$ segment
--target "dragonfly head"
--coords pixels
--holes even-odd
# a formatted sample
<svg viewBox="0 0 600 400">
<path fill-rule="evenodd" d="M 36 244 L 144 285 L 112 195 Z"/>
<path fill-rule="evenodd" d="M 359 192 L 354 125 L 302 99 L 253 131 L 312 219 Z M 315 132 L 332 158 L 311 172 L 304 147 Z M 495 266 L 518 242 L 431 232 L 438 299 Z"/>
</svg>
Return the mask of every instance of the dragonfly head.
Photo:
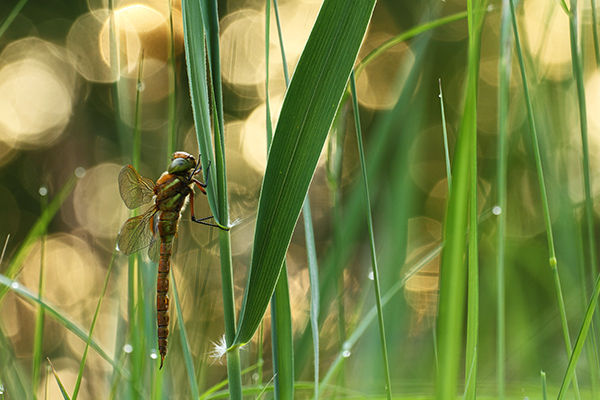
<svg viewBox="0 0 600 400">
<path fill-rule="evenodd" d="M 167 169 L 168 173 L 187 173 L 192 169 L 196 167 L 196 161 L 194 157 L 190 154 L 185 152 L 180 151 L 174 153 L 170 164 Z"/>
</svg>

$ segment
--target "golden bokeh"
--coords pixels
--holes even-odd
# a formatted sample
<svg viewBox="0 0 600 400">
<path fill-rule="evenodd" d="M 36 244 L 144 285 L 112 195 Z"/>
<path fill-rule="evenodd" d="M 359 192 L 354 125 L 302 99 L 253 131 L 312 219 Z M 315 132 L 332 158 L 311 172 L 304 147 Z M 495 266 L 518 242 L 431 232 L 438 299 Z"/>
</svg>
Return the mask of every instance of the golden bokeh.
<svg viewBox="0 0 600 400">
<path fill-rule="evenodd" d="M 411 335 L 418 335 L 431 326 L 437 314 L 439 279 L 440 256 L 438 255 L 425 265 L 414 275 L 406 281 L 404 292 L 405 299 L 412 309 L 411 318 Z M 403 274 L 407 272 L 431 252 L 440 244 L 442 235 L 442 223 L 425 217 L 418 217 L 408 220 L 407 268 L 403 268 Z"/>
<path fill-rule="evenodd" d="M 536 56 L 542 70 L 549 79 L 563 79 L 572 74 L 569 26 L 568 17 L 557 2 L 549 2 L 542 0 L 529 0 L 524 3 L 523 27 L 523 45 L 527 45 Z"/>
<path fill-rule="evenodd" d="M 0 136 L 0 140 L 10 147 L 27 148 L 48 146 L 53 143 L 60 137 L 71 118 L 78 88 L 76 72 L 66 60 L 68 55 L 63 48 L 37 38 L 30 37 L 13 42 L 4 48 L 0 56 Z"/>
<path fill-rule="evenodd" d="M 390 77 L 397 77 L 400 69 L 409 70 L 414 62 L 414 56 L 407 43 L 400 43 L 382 54 L 369 64 L 358 77 L 356 82 L 357 88 L 358 100 L 362 106 L 374 109 L 387 109 L 392 108 L 397 101 L 401 92 L 403 85 L 395 81 L 390 82 Z M 375 35 L 371 35 L 370 40 L 366 41 L 360 52 L 363 57 L 393 36 L 384 32 Z"/>
<path fill-rule="evenodd" d="M 115 239 L 120 228 L 127 218 L 127 210 L 119 195 L 117 178 L 122 166 L 111 163 L 105 163 L 87 170 L 85 177 L 79 180 L 73 194 L 73 205 L 77 221 L 82 227 L 96 237 L 111 239 Z"/>
</svg>

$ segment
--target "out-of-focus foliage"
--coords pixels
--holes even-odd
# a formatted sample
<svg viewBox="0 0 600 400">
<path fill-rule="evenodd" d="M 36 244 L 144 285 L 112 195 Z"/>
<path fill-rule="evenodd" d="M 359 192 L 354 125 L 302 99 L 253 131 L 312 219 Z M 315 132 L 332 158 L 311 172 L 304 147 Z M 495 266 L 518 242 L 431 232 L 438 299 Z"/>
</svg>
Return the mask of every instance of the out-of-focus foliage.
<svg viewBox="0 0 600 400">
<path fill-rule="evenodd" d="M 2 274 L 41 213 L 40 187 L 51 200 L 79 166 L 87 170 L 52 222 L 45 239 L 31 248 L 17 281 L 37 293 L 41 262 L 44 266 L 44 298 L 68 314 L 69 319 L 89 329 L 119 230 L 128 215 L 118 193 L 117 176 L 121 166 L 132 162 L 136 101 L 141 113 L 141 174 L 156 181 L 169 162 L 167 131 L 175 125 L 177 149 L 197 153 L 184 56 L 180 1 L 156 0 L 113 0 L 114 20 L 107 0 L 28 1 L 0 38 L 0 242 L 8 241 L 0 269 Z M 383 294 L 441 244 L 448 185 L 437 82 L 442 82 L 451 159 L 462 113 L 467 62 L 467 21 L 461 18 L 389 49 L 367 66 L 357 78 Z M 324 398 L 348 393 L 381 394 L 384 390 L 377 328 L 372 324 L 352 349 L 343 346 L 374 304 L 368 245 L 352 115 L 347 105 L 342 103 L 330 138 L 312 181 L 310 195 L 321 278 L 320 354 L 322 378 L 339 355 L 343 368 L 321 393 Z M 596 272 L 589 269 L 583 201 L 582 146 L 570 51 L 568 17 L 557 2 L 526 0 L 517 5 L 518 18 L 546 178 L 560 276 L 572 334 L 577 332 Z M 546 371 L 549 386 L 559 386 L 567 361 L 549 263 L 547 241 L 518 65 L 514 61 L 510 92 L 506 217 L 506 347 L 507 393 L 539 398 L 539 369 Z M 219 6 L 227 173 L 231 220 L 242 221 L 230 231 L 239 311 L 249 262 L 260 186 L 266 163 L 264 0 L 221 0 Z M 496 394 L 496 248 L 497 218 L 491 211 L 497 202 L 498 64 L 501 2 L 491 2 L 483 26 L 477 107 L 478 201 L 479 227 L 480 311 L 478 394 Z M 127 375 L 133 364 L 127 325 L 128 296 L 140 296 L 146 332 L 154 329 L 154 265 L 144 260 L 136 271 L 145 283 L 143 293 L 128 293 L 128 259 L 119 254 L 95 327 L 94 340 L 125 369 L 113 376 L 113 367 L 91 350 L 84 372 L 80 398 L 148 398 L 152 391 L 170 392 L 172 398 L 189 398 L 190 390 L 178 335 L 173 333 L 159 388 Z M 227 378 L 226 366 L 209 356 L 224 332 L 220 284 L 218 235 L 213 229 L 191 224 L 187 209 L 181 220 L 172 264 L 200 394 Z M 434 333 L 438 299 L 439 257 L 435 257 L 408 280 L 384 307 L 394 395 L 431 393 L 436 361 Z M 53 377 L 43 368 L 40 382 L 31 382 L 36 310 L 12 291 L 0 300 L 0 385 L 7 399 L 18 382 L 43 397 L 46 379 L 50 379 L 50 399 L 62 398 Z M 463 1 L 378 1 L 358 61 L 389 39 L 418 25 L 466 10 Z M 295 343 L 297 383 L 312 380 L 312 341 L 309 323 L 309 283 L 302 227 L 298 226 L 288 251 L 287 260 Z M 594 55 L 592 12 L 588 1 L 579 6 L 588 119 L 592 193 L 598 205 L 600 150 L 600 74 Z M 68 392 L 74 387 L 85 343 L 47 316 L 44 325 L 42 359 L 48 356 Z M 301 54 L 322 2 L 316 0 L 278 1 L 287 58 L 292 71 Z M 272 27 L 270 40 L 269 83 L 273 127 L 286 91 L 278 39 Z M 242 377 L 245 386 L 269 383 L 271 353 L 265 352 L 264 376 L 257 373 L 257 340 L 270 349 L 269 323 L 242 352 L 242 368 L 255 367 Z M 582 391 L 591 388 L 589 361 L 583 357 L 577 370 Z M 148 336 L 147 375 L 154 383 L 158 373 L 151 355 L 156 338 Z M 205 197 L 197 195 L 194 210 L 199 218 L 210 213 Z M 9 15 L 18 0 L 0 1 L 0 22 Z M 175 98 L 175 119 L 169 119 L 169 101 Z M 141 55 L 145 59 L 141 84 L 137 82 Z M 309 396 L 310 384 L 296 393 Z M 174 70 L 169 63 L 170 53 L 175 57 Z M 342 167 L 333 160 L 343 154 Z M 172 317 L 171 332 L 179 330 Z"/>
</svg>

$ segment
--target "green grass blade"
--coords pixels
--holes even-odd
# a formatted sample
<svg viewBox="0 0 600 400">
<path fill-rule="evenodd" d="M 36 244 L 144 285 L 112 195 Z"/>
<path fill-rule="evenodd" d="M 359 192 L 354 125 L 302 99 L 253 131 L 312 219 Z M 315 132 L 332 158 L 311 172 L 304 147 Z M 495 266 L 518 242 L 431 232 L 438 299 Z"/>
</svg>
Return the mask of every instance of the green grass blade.
<svg viewBox="0 0 600 400">
<path fill-rule="evenodd" d="M 596 63 L 596 67 L 600 67 L 600 46 L 598 34 L 598 21 L 596 0 L 591 0 L 592 22 L 593 41 L 594 45 L 594 51 Z"/>
<path fill-rule="evenodd" d="M 61 392 L 63 399 L 67 400 L 71 400 L 58 375 L 51 362 L 49 358 L 47 360 L 49 364 L 50 363 L 52 370 L 53 374 Z"/>
<path fill-rule="evenodd" d="M 505 274 L 506 230 L 507 212 L 506 208 L 507 196 L 507 171 L 508 149 L 507 145 L 509 129 L 509 88 L 510 90 L 512 43 L 510 9 L 509 0 L 503 0 L 502 6 L 500 44 L 499 48 L 498 117 L 498 150 L 497 173 L 497 189 L 498 193 L 497 204 L 498 221 L 497 242 L 497 363 L 497 392 L 499 400 L 504 400 L 505 394 L 506 325 Z"/>
<path fill-rule="evenodd" d="M 35 242 L 45 233 L 48 226 L 66 199 L 70 194 L 74 188 L 80 174 L 77 170 L 65 183 L 34 225 L 20 246 L 15 255 L 10 262 L 4 274 L 7 278 L 12 279 L 18 274 L 22 265 Z M 0 302 L 7 291 L 9 287 L 0 287 Z"/>
<path fill-rule="evenodd" d="M 419 25 L 391 38 L 373 50 L 359 62 L 355 69 L 355 74 L 359 76 L 367 65 L 374 61 L 378 57 L 388 50 L 396 45 L 427 31 L 432 30 L 438 27 L 467 17 L 467 11 L 456 13 L 430 22 Z"/>
<path fill-rule="evenodd" d="M 303 211 L 305 222 L 304 226 L 305 231 L 308 265 L 310 287 L 311 291 L 310 308 L 310 322 L 313 339 L 314 367 L 314 398 L 318 400 L 319 392 L 319 326 L 318 322 L 319 316 L 319 304 L 320 300 L 318 267 L 314 234 L 312 223 L 310 204 L 306 200 L 303 207 Z"/>
<path fill-rule="evenodd" d="M 553 276 L 561 321 L 564 342 L 568 357 L 570 357 L 572 352 L 571 341 L 568 326 L 568 321 L 558 272 L 553 233 L 544 174 L 542 164 L 538 137 L 533 113 L 533 109 L 529 87 L 527 80 L 517 24 L 513 0 L 510 0 L 510 5 L 512 24 L 517 52 L 520 68 L 524 94 L 526 102 L 529 127 L 537 172 L 545 224 L 549 251 L 549 263 Z M 576 375 L 574 375 L 574 382 L 575 398 L 580 399 L 580 393 Z"/>
<path fill-rule="evenodd" d="M 167 62 L 168 74 L 168 82 L 169 92 L 167 100 L 168 104 L 167 135 L 167 150 L 166 159 L 171 156 L 174 151 L 176 151 L 177 141 L 177 92 L 176 88 L 177 84 L 176 61 L 175 50 L 174 27 L 173 14 L 173 0 L 169 0 L 169 50 Z"/>
<path fill-rule="evenodd" d="M 479 330 L 479 275 L 478 258 L 479 254 L 478 245 L 477 200 L 477 182 L 478 178 L 477 167 L 477 135 L 471 135 L 469 171 L 470 180 L 469 189 L 469 229 L 467 290 L 468 295 L 467 300 L 467 328 L 465 366 L 466 376 L 464 398 L 467 400 L 476 400 L 478 356 Z"/>
<path fill-rule="evenodd" d="M 281 276 L 276 285 L 271 301 L 271 310 L 273 369 L 274 392 L 276 399 L 293 399 L 294 395 L 294 348 L 289 289 L 287 270 L 287 264 L 284 260 Z M 267 104 L 269 95 L 268 86 L 269 72 L 268 67 L 269 63 L 270 31 L 270 1 L 267 1 L 265 30 L 266 50 L 265 56 L 266 62 L 266 92 Z M 286 87 L 289 86 L 289 78 L 281 28 L 279 22 L 277 0 L 272 0 L 277 20 L 278 33 Z M 270 107 L 267 105 L 266 121 L 267 153 L 271 145 L 273 135 L 271 121 Z M 308 202 L 308 195 L 305 201 L 305 206 Z"/>
<path fill-rule="evenodd" d="M 473 0 L 467 1 L 468 9 L 469 45 L 466 96 L 456 147 L 452 171 L 453 183 L 448 200 L 448 205 L 444 225 L 444 237 L 445 245 L 443 250 L 440 275 L 439 314 L 437 328 L 439 363 L 436 382 L 436 395 L 438 399 L 453 399 L 456 395 L 457 381 L 461 354 L 463 327 L 466 272 L 464 259 L 466 247 L 464 233 L 467 229 L 468 213 L 469 202 L 470 170 L 471 153 L 477 151 L 473 146 L 477 132 L 477 85 L 479 74 L 479 56 L 481 36 L 481 30 L 484 14 L 477 13 Z"/>
<path fill-rule="evenodd" d="M 272 328 L 272 344 L 273 354 L 275 399 L 293 399 L 294 395 L 293 342 L 292 325 L 287 269 L 283 267 L 280 278 L 277 283 L 271 302 Z"/>
<path fill-rule="evenodd" d="M 274 139 L 270 150 L 260 198 L 251 265 L 235 343 L 240 344 L 248 342 L 254 334 L 262 319 L 276 284 L 289 243 L 321 151 L 366 31 L 374 5 L 374 0 L 365 0 L 349 3 L 343 0 L 325 0 L 305 48 L 299 61 L 282 107 Z"/>
<path fill-rule="evenodd" d="M 197 384 L 195 370 L 191 350 L 185 329 L 184 322 L 182 316 L 183 315 L 174 274 L 171 269 L 171 281 L 173 285 L 173 293 L 179 328 L 180 337 L 182 346 L 183 358 L 186 366 L 187 378 L 190 385 L 191 398 L 195 399 L 199 399 L 199 389 Z"/>
<path fill-rule="evenodd" d="M 0 37 L 2 37 L 6 31 L 20 12 L 25 5 L 28 1 L 29 0 L 19 0 L 18 2 L 13 8 L 9 14 L 0 26 Z"/>
<path fill-rule="evenodd" d="M 358 147 L 366 205 L 367 224 L 369 235 L 369 239 L 371 250 L 371 259 L 375 296 L 376 300 L 381 347 L 385 377 L 386 391 L 388 400 L 392 400 L 391 377 L 390 379 L 389 360 L 387 350 L 383 312 L 381 301 L 379 274 L 375 246 L 374 232 L 372 218 L 372 209 L 370 199 L 363 144 L 360 121 L 357 94 L 354 73 L 351 72 L 350 82 L 354 112 Z"/>
<path fill-rule="evenodd" d="M 14 399 L 25 399 L 34 398 L 31 392 L 33 388 L 24 370 L 22 364 L 17 362 L 18 359 L 13 350 L 10 339 L 6 336 L 2 324 L 0 324 L 0 386 L 4 393 L 10 393 Z"/>
<path fill-rule="evenodd" d="M 547 400 L 547 391 L 546 378 L 546 374 L 544 371 L 540 371 L 542 388 L 542 398 L 543 400 Z"/>
<path fill-rule="evenodd" d="M 36 319 L 34 335 L 33 364 L 33 368 L 32 377 L 33 387 L 38 387 L 40 382 L 40 370 L 42 363 L 42 351 L 44 332 L 44 326 L 45 314 L 42 307 L 38 306 L 36 309 Z M 46 236 L 46 232 L 41 236 L 40 247 L 40 264 L 38 290 L 38 296 L 41 300 L 43 296 L 45 284 L 45 256 Z M 41 209 L 42 215 L 47 205 L 47 198 L 45 194 L 42 194 L 41 199 Z M 37 392 L 34 391 L 34 399 L 37 399 Z"/>
<path fill-rule="evenodd" d="M 95 311 L 90 328 L 88 337 L 86 341 L 86 344 L 81 361 L 79 370 L 75 386 L 72 397 L 73 400 L 77 399 L 78 394 L 80 386 L 82 381 L 85 364 L 93 333 L 97 320 L 102 302 L 107 290 L 108 284 L 115 258 L 116 254 L 116 248 L 113 252 L 109 266 L 106 275 L 105 281 L 100 295 L 97 303 Z"/>
<path fill-rule="evenodd" d="M 205 42 L 205 29 L 203 21 L 203 15 L 199 0 L 182 0 L 182 7 L 185 50 L 192 108 L 202 163 L 205 168 L 213 157 L 209 104 L 209 95 L 207 83 L 207 78 Z M 210 178 L 206 177 L 208 201 L 216 222 L 222 225 L 228 222 L 221 220 L 218 211 L 216 196 L 216 182 L 215 165 L 210 170 Z M 206 167 L 203 172 L 206 174 Z"/>
<path fill-rule="evenodd" d="M 446 167 L 448 186 L 448 193 L 450 193 L 451 188 L 452 184 L 451 167 L 449 149 L 446 120 L 444 106 L 442 88 L 441 79 L 438 80 L 439 88 L 440 107 L 441 113 L 444 144 L 445 155 Z"/>
<path fill-rule="evenodd" d="M 576 366 L 584 346 L 598 301 L 598 298 L 600 294 L 600 275 L 595 284 L 593 292 L 589 301 L 583 321 L 574 346 L 573 351 L 569 360 L 557 399 L 560 400 L 564 399 L 570 382 L 574 375 Z"/>
<path fill-rule="evenodd" d="M 0 274 L 0 284 L 7 290 L 9 289 L 34 305 L 39 305 L 44 308 L 45 312 L 60 324 L 84 341 L 87 341 L 91 335 L 66 316 L 67 313 L 44 299 L 40 300 L 36 294 L 16 281 L 13 280 L 4 275 Z M 93 338 L 90 342 L 90 346 L 104 359 L 115 368 L 118 368 L 117 362 L 109 356 Z M 126 379 L 129 379 L 129 372 L 119 368 L 120 372 L 124 375 Z"/>
<path fill-rule="evenodd" d="M 320 386 L 322 388 L 328 385 L 335 373 L 340 367 L 346 358 L 345 354 L 350 351 L 366 331 L 369 326 L 377 318 L 377 306 L 373 306 L 361 319 L 360 322 L 346 341 L 325 375 L 321 381 Z M 439 245 L 418 262 L 398 281 L 386 292 L 382 299 L 382 306 L 384 306 L 405 286 L 406 282 L 426 265 L 439 255 L 443 247 Z"/>
<path fill-rule="evenodd" d="M 571 58 L 574 78 L 577 90 L 580 130 L 583 154 L 582 165 L 585 196 L 585 216 L 587 228 L 587 233 L 588 255 L 593 275 L 598 274 L 596 243 L 594 225 L 594 213 L 592 179 L 590 175 L 590 153 L 588 137 L 588 124 L 585 88 L 584 79 L 583 62 L 581 52 L 581 41 L 578 34 L 579 31 L 577 9 L 577 0 L 571 0 L 571 12 L 569 19 Z"/>
</svg>

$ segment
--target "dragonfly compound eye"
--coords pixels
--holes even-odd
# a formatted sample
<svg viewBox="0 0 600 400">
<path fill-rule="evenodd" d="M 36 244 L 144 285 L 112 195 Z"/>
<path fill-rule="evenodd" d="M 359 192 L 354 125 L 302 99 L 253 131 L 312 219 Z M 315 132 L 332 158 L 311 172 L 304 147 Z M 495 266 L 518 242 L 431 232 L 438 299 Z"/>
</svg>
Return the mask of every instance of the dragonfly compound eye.
<svg viewBox="0 0 600 400">
<path fill-rule="evenodd" d="M 195 167 L 195 163 L 194 163 L 190 160 L 186 158 L 175 158 L 170 164 L 168 168 L 168 173 L 173 173 L 186 172 L 191 169 Z"/>
</svg>

